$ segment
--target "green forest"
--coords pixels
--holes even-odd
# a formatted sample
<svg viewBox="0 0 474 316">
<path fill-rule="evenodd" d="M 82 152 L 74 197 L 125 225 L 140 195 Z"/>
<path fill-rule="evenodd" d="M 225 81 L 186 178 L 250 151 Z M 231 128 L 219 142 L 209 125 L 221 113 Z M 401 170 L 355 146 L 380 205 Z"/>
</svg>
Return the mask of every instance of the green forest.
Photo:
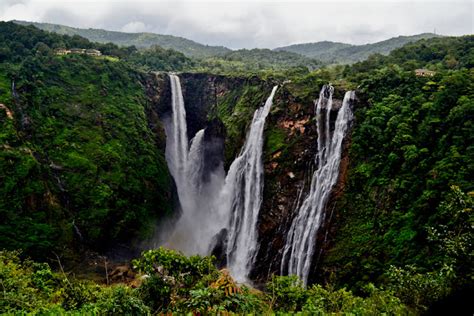
<svg viewBox="0 0 474 316">
<path fill-rule="evenodd" d="M 230 51 L 209 47 L 194 56 L 184 53 L 198 43 L 181 41 L 182 48 L 151 43 L 140 47 L 135 38 L 113 45 L 108 33 L 105 40 L 89 40 L 68 30 L 54 33 L 11 22 L 0 23 L 0 314 L 110 314 L 143 315 L 182 314 L 205 315 L 209 314 L 394 315 L 442 314 L 457 305 L 467 304 L 474 289 L 474 257 L 474 37 L 420 37 L 392 45 L 390 49 L 348 53 L 353 47 L 327 44 L 332 60 L 310 52 L 257 49 Z M 323 84 L 331 83 L 339 95 L 345 90 L 356 90 L 357 104 L 348 152 L 349 164 L 346 184 L 335 204 L 337 215 L 327 250 L 320 263 L 318 282 L 305 286 L 297 277 L 274 275 L 255 287 L 237 283 L 214 256 L 189 256 L 163 247 L 140 252 L 140 243 L 153 235 L 156 224 L 173 215 L 174 184 L 165 160 L 165 134 L 155 106 L 149 79 L 162 72 L 177 72 L 200 76 L 217 76 L 245 84 L 225 97 L 209 118 L 222 120 L 227 132 L 225 155 L 227 161 L 237 154 L 252 114 L 266 93 L 259 88 L 277 84 L 297 102 L 311 104 Z M 289 146 L 276 126 L 266 128 L 265 158 Z M 133 250 L 135 259 L 128 262 L 126 271 L 120 271 L 122 262 L 107 261 L 106 252 L 118 244 Z M 85 48 L 100 50 L 102 56 L 56 54 L 58 49 Z M 417 76 L 415 69 L 428 69 L 431 75 Z M 279 164 L 292 165 L 283 152 Z"/>
</svg>

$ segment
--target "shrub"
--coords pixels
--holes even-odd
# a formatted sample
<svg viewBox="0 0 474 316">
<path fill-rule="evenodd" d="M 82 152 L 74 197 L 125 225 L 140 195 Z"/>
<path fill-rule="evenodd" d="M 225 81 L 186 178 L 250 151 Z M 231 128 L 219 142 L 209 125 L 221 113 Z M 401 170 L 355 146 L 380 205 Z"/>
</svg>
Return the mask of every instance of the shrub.
<svg viewBox="0 0 474 316">
<path fill-rule="evenodd" d="M 138 290 L 138 294 L 145 304 L 150 307 L 152 311 L 166 310 L 167 306 L 171 303 L 172 284 L 167 283 L 163 277 L 153 275 L 145 280 L 145 282 L 140 286 Z"/>
<path fill-rule="evenodd" d="M 53 305 L 52 298 L 57 279 L 53 275 L 48 265 L 35 263 L 29 260 L 20 261 L 19 252 L 5 251 L 0 251 L 0 284 L 2 288 L 2 294 L 0 297 L 0 310 L 6 313 L 28 312 L 32 312 L 36 310 L 48 309 Z"/>
<path fill-rule="evenodd" d="M 259 295 L 257 291 L 252 292 L 249 288 L 238 286 L 226 270 L 218 271 L 214 265 L 214 258 L 195 256 L 187 257 L 178 252 L 162 248 L 144 252 L 141 258 L 133 261 L 134 267 L 149 275 L 138 289 L 138 295 L 147 306 L 151 308 L 152 312 L 167 312 L 186 313 L 190 312 L 203 314 L 223 312 L 246 313 L 259 313 L 264 310 L 264 295 Z"/>
<path fill-rule="evenodd" d="M 149 275 L 157 274 L 173 278 L 175 282 L 187 287 L 193 285 L 205 276 L 211 274 L 217 275 L 217 269 L 214 264 L 215 258 L 213 257 L 209 257 L 193 256 L 187 257 L 180 253 L 175 251 L 161 247 L 155 250 L 150 250 L 143 252 L 141 258 L 133 261 L 134 268 Z"/>
<path fill-rule="evenodd" d="M 61 290 L 62 307 L 66 310 L 76 310 L 81 309 L 84 305 L 89 304 L 95 303 L 97 300 L 97 298 L 100 294 L 101 288 L 97 285 L 92 283 L 81 281 L 70 281 L 66 279 L 63 282 L 63 286 Z"/>
<path fill-rule="evenodd" d="M 439 271 L 423 273 L 421 273 L 413 266 L 407 266 L 403 268 L 392 266 L 387 273 L 390 280 L 390 289 L 393 290 L 396 296 L 403 300 L 403 302 L 415 308 L 423 311 L 427 309 L 430 304 L 446 296 L 451 291 L 450 284 L 451 279 L 449 273 L 450 267 L 446 266 L 446 268 Z"/>
<path fill-rule="evenodd" d="M 127 287 L 122 285 L 104 288 L 101 294 L 97 297 L 97 301 L 95 304 L 85 305 L 83 309 L 81 309 L 81 313 L 91 313 L 103 315 L 150 315 L 150 309 L 145 304 L 137 295 L 136 290 Z"/>
<path fill-rule="evenodd" d="M 377 289 L 374 285 L 369 283 L 365 288 L 368 296 L 364 298 L 353 295 L 353 293 L 344 289 L 335 290 L 330 287 L 324 288 L 320 285 L 313 285 L 308 291 L 308 298 L 302 309 L 305 312 L 316 315 L 337 314 L 375 315 L 385 314 L 392 315 L 408 314 L 411 312 L 401 302 L 401 301 L 390 292 Z"/>
<path fill-rule="evenodd" d="M 297 278 L 299 277 L 293 275 L 291 276 L 273 276 L 271 280 L 267 285 L 267 291 L 271 306 L 274 310 L 279 311 L 300 311 L 307 298 L 307 293 L 303 286 L 302 282 Z"/>
<path fill-rule="evenodd" d="M 221 310 L 225 310 L 225 306 L 220 306 L 222 294 L 222 290 L 217 289 L 209 287 L 207 288 L 199 289 L 190 291 L 190 298 L 186 301 L 185 305 L 187 310 L 196 313 L 202 313 L 215 312 Z"/>
<path fill-rule="evenodd" d="M 218 306 L 218 311 L 223 309 L 230 312 L 241 313 L 260 313 L 263 311 L 264 301 L 263 302 L 264 297 L 258 290 L 251 291 L 247 286 L 239 286 L 231 276 L 229 272 L 225 269 L 219 271 L 220 276 L 210 286 L 211 289 L 215 289 L 220 296 L 217 296 L 214 304 Z"/>
<path fill-rule="evenodd" d="M 262 314 L 268 307 L 267 302 L 264 301 L 264 297 L 263 293 L 252 290 L 246 286 L 242 286 L 241 291 L 234 294 L 226 297 L 224 301 L 224 305 L 227 311 L 231 311 L 240 314 Z"/>
<path fill-rule="evenodd" d="M 224 285 L 217 287 L 214 284 L 208 287 L 195 289 L 190 291 L 190 295 L 188 299 L 177 306 L 176 310 L 180 312 L 206 313 L 230 312 L 240 314 L 261 314 L 264 310 L 265 303 L 263 295 L 258 295 L 255 291 L 252 293 L 249 288 L 244 286 L 241 288 L 237 286 L 228 287 Z M 228 276 L 227 272 L 220 275 L 222 276 Z"/>
</svg>

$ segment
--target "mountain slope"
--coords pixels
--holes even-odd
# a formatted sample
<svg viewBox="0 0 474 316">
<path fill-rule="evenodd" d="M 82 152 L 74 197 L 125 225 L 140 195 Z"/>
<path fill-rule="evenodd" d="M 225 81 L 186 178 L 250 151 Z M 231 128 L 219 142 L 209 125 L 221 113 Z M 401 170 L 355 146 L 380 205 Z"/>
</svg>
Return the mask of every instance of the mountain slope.
<svg viewBox="0 0 474 316">
<path fill-rule="evenodd" d="M 320 41 L 322 42 L 297 44 L 278 48 L 274 49 L 276 51 L 284 51 L 291 52 L 318 59 L 323 59 L 327 60 L 332 56 L 331 54 L 335 52 L 344 48 L 350 47 L 353 45 L 349 44 L 336 42 L 326 41 Z"/>
<path fill-rule="evenodd" d="M 366 59 L 372 54 L 378 53 L 384 55 L 388 55 L 391 51 L 404 45 L 422 39 L 437 37 L 440 36 L 432 33 L 423 33 L 418 35 L 408 36 L 399 36 L 375 43 L 362 45 L 353 45 L 342 43 L 324 41 L 322 42 L 299 44 L 276 48 L 277 51 L 287 51 L 296 53 L 318 59 L 324 62 L 335 63 L 352 63 Z"/>
<path fill-rule="evenodd" d="M 153 112 L 153 106 L 144 90 L 145 75 L 136 71 L 123 61 L 116 59 L 75 54 L 56 56 L 51 48 L 56 46 L 101 48 L 101 44 L 91 43 L 84 38 L 63 36 L 8 22 L 0 22 L 0 249 L 22 249 L 25 254 L 38 258 L 48 257 L 53 250 L 60 253 L 76 245 L 99 249 L 121 242 L 127 242 L 150 234 L 154 221 L 171 209 L 171 183 L 162 148 L 164 144 L 160 126 L 146 114 Z"/>
<path fill-rule="evenodd" d="M 223 55 L 204 59 L 201 63 L 202 70 L 215 73 L 250 72 L 273 71 L 293 69 L 297 68 L 304 71 L 313 70 L 321 66 L 321 64 L 318 60 L 295 53 L 283 51 L 275 51 L 268 49 L 239 49 L 241 50 L 232 51 Z"/>
<path fill-rule="evenodd" d="M 75 28 L 67 26 L 55 24 L 20 21 L 12 21 L 18 24 L 25 25 L 33 25 L 38 28 L 47 31 L 70 36 L 79 35 L 88 39 L 93 42 L 106 43 L 110 42 L 122 46 L 130 46 L 134 45 L 138 48 L 147 48 L 156 45 L 169 49 L 175 50 L 188 56 L 197 57 L 204 57 L 221 55 L 231 50 L 222 46 L 210 46 L 201 44 L 185 38 L 168 35 L 157 34 L 153 33 L 129 33 L 90 28 L 86 29 Z"/>
</svg>

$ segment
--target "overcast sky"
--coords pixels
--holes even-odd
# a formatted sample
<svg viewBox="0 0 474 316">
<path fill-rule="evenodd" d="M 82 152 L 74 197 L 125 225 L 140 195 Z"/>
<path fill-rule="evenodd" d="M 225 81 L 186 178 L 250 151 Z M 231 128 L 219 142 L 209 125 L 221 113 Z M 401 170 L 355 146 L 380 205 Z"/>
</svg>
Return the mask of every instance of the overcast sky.
<svg viewBox="0 0 474 316">
<path fill-rule="evenodd" d="M 131 32 L 151 32 L 185 37 L 208 45 L 222 45 L 232 48 L 272 48 L 297 43 L 327 40 L 359 44 L 374 42 L 400 35 L 409 35 L 435 31 L 439 34 L 448 35 L 473 34 L 473 0 L 423 1 L 390 1 L 386 0 L 370 1 L 338 0 L 290 1 L 266 0 L 244 1 L 216 1 L 103 0 L 0 0 L 0 19 L 5 21 L 14 19 L 62 24 L 82 28 L 95 28 Z"/>
</svg>

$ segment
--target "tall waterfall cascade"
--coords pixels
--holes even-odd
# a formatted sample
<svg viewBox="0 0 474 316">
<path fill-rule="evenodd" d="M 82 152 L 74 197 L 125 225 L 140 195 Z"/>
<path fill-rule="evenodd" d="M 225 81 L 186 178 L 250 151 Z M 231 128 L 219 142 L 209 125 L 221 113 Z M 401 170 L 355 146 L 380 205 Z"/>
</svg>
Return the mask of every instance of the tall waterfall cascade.
<svg viewBox="0 0 474 316">
<path fill-rule="evenodd" d="M 176 184 L 181 212 L 180 217 L 174 225 L 171 232 L 167 232 L 166 246 L 180 250 L 189 255 L 196 254 L 209 255 L 211 242 L 221 227 L 218 223 L 209 222 L 209 218 L 214 218 L 218 215 L 214 203 L 215 192 L 223 187 L 224 175 L 214 171 L 207 175 L 208 180 L 204 181 L 204 173 L 209 171 L 205 169 L 205 152 L 206 144 L 204 139 L 205 129 L 198 131 L 190 142 L 188 138 L 185 105 L 179 77 L 174 74 L 169 74 L 170 79 L 172 98 L 171 116 L 164 120 L 165 131 L 167 136 L 166 141 L 166 159 L 171 174 Z"/>
<path fill-rule="evenodd" d="M 210 174 L 205 165 L 206 129 L 199 130 L 190 142 L 187 133 L 186 112 L 179 76 L 170 73 L 172 97 L 171 115 L 164 120 L 166 135 L 166 157 L 170 172 L 176 184 L 181 214 L 169 235 L 165 245 L 182 251 L 187 254 L 209 255 L 216 238 L 224 229 L 226 236 L 223 250 L 231 274 L 239 282 L 249 282 L 249 276 L 258 252 L 258 239 L 257 224 L 263 197 L 264 171 L 262 155 L 263 151 L 265 122 L 271 108 L 278 86 L 274 86 L 264 105 L 255 111 L 245 142 L 239 154 L 232 163 L 225 179 L 223 169 L 221 174 Z M 310 187 L 306 196 L 303 194 L 296 205 L 295 214 L 286 238 L 281 265 L 281 274 L 296 274 L 306 285 L 315 252 L 318 231 L 324 221 L 325 209 L 332 191 L 338 179 L 343 141 L 352 120 L 351 102 L 354 98 L 354 92 L 350 91 L 346 93 L 342 105 L 338 110 L 335 124 L 331 123 L 331 112 L 335 111 L 332 100 L 334 89 L 330 86 L 323 86 L 316 107 L 318 138 L 317 143 L 318 151 L 315 158 L 316 170 L 312 175 Z"/>
<path fill-rule="evenodd" d="M 289 230 L 283 252 L 281 267 L 281 274 L 297 275 L 306 285 L 308 279 L 316 247 L 316 240 L 318 231 L 324 221 L 325 211 L 332 189 L 338 181 L 343 141 L 353 117 L 350 105 L 356 94 L 352 91 L 346 92 L 342 105 L 338 112 L 333 132 L 331 129 L 330 117 L 333 106 L 332 100 L 334 88 L 326 85 L 322 89 L 316 107 L 316 113 L 318 133 L 318 151 L 316 157 L 317 168 L 312 177 L 311 184 L 308 194 L 302 203 L 297 206 L 296 213 Z"/>
<path fill-rule="evenodd" d="M 248 275 L 253 265 L 258 248 L 257 237 L 257 222 L 262 200 L 263 190 L 263 179 L 264 173 L 262 157 L 265 122 L 270 110 L 278 86 L 274 86 L 270 95 L 263 106 L 255 111 L 251 125 L 244 145 L 239 155 L 233 162 L 226 177 L 224 186 L 220 196 L 221 208 L 230 218 L 227 229 L 228 233 L 226 251 L 227 265 L 233 277 L 240 282 L 248 282 Z"/>
<path fill-rule="evenodd" d="M 188 138 L 187 131 L 186 114 L 183 96 L 179 77 L 174 74 L 169 74 L 172 94 L 172 115 L 170 124 L 165 124 L 166 137 L 166 158 L 170 172 L 175 181 L 179 191 L 185 183 L 185 175 L 188 152 Z"/>
</svg>

